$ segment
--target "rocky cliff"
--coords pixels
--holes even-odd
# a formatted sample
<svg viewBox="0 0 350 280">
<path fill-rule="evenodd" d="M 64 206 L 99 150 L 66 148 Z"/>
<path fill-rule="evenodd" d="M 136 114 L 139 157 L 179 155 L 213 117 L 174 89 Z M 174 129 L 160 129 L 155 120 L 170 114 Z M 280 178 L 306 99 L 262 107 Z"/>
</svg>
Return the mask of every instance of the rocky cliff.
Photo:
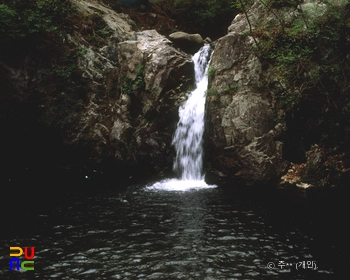
<svg viewBox="0 0 350 280">
<path fill-rule="evenodd" d="M 218 40 L 210 66 L 213 72 L 210 76 L 210 81 L 207 99 L 209 119 L 209 128 L 208 137 L 211 153 L 208 157 L 212 158 L 213 165 L 222 175 L 239 177 L 247 182 L 267 182 L 282 174 L 285 170 L 287 164 L 282 155 L 282 143 L 277 140 L 283 128 L 283 124 L 274 124 L 271 103 L 268 97 L 268 93 L 259 91 L 256 87 L 263 79 L 261 63 L 252 50 L 254 43 L 251 37 L 235 32 L 230 32 L 228 35 Z"/>
<path fill-rule="evenodd" d="M 184 97 L 187 89 L 192 84 L 193 66 L 189 55 L 173 48 L 171 42 L 154 30 L 137 31 L 131 24 L 123 19 L 128 17 L 123 14 L 118 14 L 95 3 L 89 3 L 82 0 L 81 7 L 86 10 L 98 11 L 104 13 L 103 19 L 111 30 L 107 44 L 98 49 L 89 47 L 89 52 L 82 57 L 80 64 L 89 79 L 92 86 L 92 91 L 101 90 L 102 94 L 114 85 L 113 98 L 104 99 L 92 95 L 83 114 L 79 125 L 66 137 L 69 143 L 83 143 L 92 149 L 96 161 L 110 156 L 124 164 L 139 164 L 144 161 L 154 167 L 160 167 L 165 165 L 166 161 L 171 162 L 172 158 L 171 148 L 167 143 L 171 142 L 172 131 L 177 120 L 176 115 L 177 109 Z M 100 76 L 97 82 L 95 78 L 96 74 Z M 75 38 L 80 38 L 76 33 Z M 115 74 L 112 78 L 110 73 Z"/>
<path fill-rule="evenodd" d="M 330 4 L 312 1 L 280 3 L 276 1 L 255 1 L 252 5 L 240 6 L 242 12 L 235 17 L 228 29 L 228 34 L 217 41 L 209 72 L 209 85 L 207 99 L 207 160 L 209 169 L 219 176 L 231 180 L 237 179 L 245 183 L 256 184 L 272 182 L 278 183 L 279 179 L 291 164 L 288 174 L 295 179 L 293 183 L 303 187 L 330 185 L 335 176 L 344 180 L 349 176 L 347 159 L 344 152 L 347 148 L 343 145 L 348 136 L 337 130 L 337 136 L 330 141 L 328 133 L 334 130 L 334 123 L 345 128 L 346 109 L 340 103 L 348 103 L 349 78 L 336 85 L 335 77 L 328 70 L 335 67 L 341 72 L 340 76 L 349 75 L 349 6 L 345 0 Z M 333 123 L 322 127 L 327 131 L 320 131 L 319 124 L 329 122 L 324 115 L 331 119 Z M 335 107 L 342 110 L 343 115 L 329 114 Z M 333 22 L 334 29 L 327 29 L 326 24 Z M 282 185 L 291 183 L 283 176 Z M 293 177 L 291 173 L 297 168 L 300 172 Z M 342 92 L 342 97 L 335 97 L 336 92 Z M 314 101 L 317 106 L 309 105 Z M 315 125 L 315 117 L 319 123 Z"/>
<path fill-rule="evenodd" d="M 5 50 L 12 58 L 1 59 L 2 92 L 1 96 L 4 106 L 2 110 L 2 121 L 10 131 L 16 131 L 5 135 L 2 146 L 7 160 L 15 166 L 21 161 L 30 164 L 34 161 L 39 166 L 58 161 L 60 151 L 64 154 L 63 164 L 70 165 L 75 162 L 80 164 L 109 162 L 116 166 L 133 168 L 137 167 L 155 173 L 171 166 L 173 158 L 171 139 L 178 117 L 177 113 L 179 105 L 184 101 L 193 84 L 193 67 L 190 55 L 174 48 L 169 40 L 155 30 L 140 31 L 128 15 L 116 12 L 98 1 L 88 0 L 67 1 L 67 10 L 73 15 L 59 31 L 44 34 L 43 30 L 38 30 L 39 42 L 30 42 L 35 48 L 20 55 L 16 52 L 9 49 Z M 16 138 L 22 134 L 33 139 L 30 143 L 18 143 L 23 141 Z M 44 145 L 52 156 L 41 157 Z M 42 134 L 51 135 L 43 146 Z M 17 151 L 31 149 L 37 151 L 21 153 Z M 8 45 L 19 43 L 19 41 L 8 40 Z M 59 149 L 58 154 L 51 151 Z M 29 12 L 33 7 L 27 7 Z M 30 37 L 26 40 L 34 40 Z"/>
</svg>

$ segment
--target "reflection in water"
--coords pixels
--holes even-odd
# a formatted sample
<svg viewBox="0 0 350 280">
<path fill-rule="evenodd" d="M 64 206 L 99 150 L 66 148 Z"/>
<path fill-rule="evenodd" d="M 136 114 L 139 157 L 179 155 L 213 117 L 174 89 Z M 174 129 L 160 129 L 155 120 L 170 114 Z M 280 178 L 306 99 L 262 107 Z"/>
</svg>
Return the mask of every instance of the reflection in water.
<svg viewBox="0 0 350 280">
<path fill-rule="evenodd" d="M 308 271 L 291 268 L 277 269 L 266 269 L 266 263 L 282 261 L 293 263 L 303 260 L 317 261 L 308 246 L 308 238 L 295 230 L 278 230 L 278 226 L 271 223 L 264 214 L 249 204 L 238 199 L 229 200 L 220 188 L 211 188 L 186 191 L 164 191 L 134 186 L 121 193 L 106 196 L 90 197 L 68 205 L 60 207 L 53 213 L 29 217 L 39 228 L 39 234 L 26 236 L 25 233 L 4 240 L 5 248 L 15 244 L 19 246 L 35 246 L 35 272 L 20 272 L 8 271 L 8 266 L 1 268 L 0 279 L 30 279 L 34 276 L 38 279 L 224 279 L 304 279 L 310 273 L 310 279 L 331 279 L 332 273 L 326 270 Z M 7 253 L 1 260 L 7 262 Z"/>
</svg>

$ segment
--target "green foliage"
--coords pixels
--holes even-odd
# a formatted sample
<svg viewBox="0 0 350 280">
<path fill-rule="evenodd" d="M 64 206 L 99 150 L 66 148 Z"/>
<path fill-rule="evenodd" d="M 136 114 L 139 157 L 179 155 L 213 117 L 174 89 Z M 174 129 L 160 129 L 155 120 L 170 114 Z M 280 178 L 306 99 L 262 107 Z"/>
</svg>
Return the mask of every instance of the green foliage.
<svg viewBox="0 0 350 280">
<path fill-rule="evenodd" d="M 0 52 L 7 54 L 2 57 L 2 61 L 7 64 L 14 64 L 19 63 L 24 64 L 23 59 L 26 58 L 25 66 L 30 70 L 30 74 L 33 78 L 33 73 L 37 73 L 36 78 L 32 81 L 28 91 L 34 91 L 35 93 L 31 95 L 37 100 L 38 104 L 44 104 L 40 109 L 40 115 L 38 118 L 44 124 L 51 127 L 61 127 L 70 122 L 73 115 L 82 110 L 85 93 L 81 84 L 76 82 L 76 74 L 78 63 L 78 57 L 86 53 L 86 49 L 77 49 L 67 44 L 62 44 L 62 34 L 66 33 L 73 21 L 77 19 L 75 10 L 69 0 L 29 0 L 27 1 L 6 1 L 7 4 L 0 4 Z"/>
<path fill-rule="evenodd" d="M 314 112 L 309 117 L 308 123 L 304 121 L 311 139 L 315 139 L 315 134 L 328 143 L 335 143 L 341 133 L 340 128 L 350 127 L 350 116 L 349 112 L 350 96 L 349 88 L 350 80 L 350 56 L 348 39 L 350 35 L 350 26 L 348 22 L 350 11 L 350 5 L 340 6 L 329 4 L 325 13 L 312 17 L 306 17 L 303 13 L 290 24 L 283 27 L 278 27 L 268 30 L 260 30 L 255 33 L 259 39 L 259 49 L 255 49 L 262 60 L 264 68 L 269 68 L 276 78 L 284 84 L 284 90 L 273 90 L 273 94 L 279 107 L 285 108 L 287 112 L 298 110 L 295 108 L 302 108 L 304 116 L 309 114 L 308 110 Z"/>
<path fill-rule="evenodd" d="M 43 30 L 47 32 L 52 32 L 56 31 L 65 23 L 66 19 L 72 15 L 73 9 L 70 0 L 36 0 L 37 8 L 32 10 L 28 10 L 28 19 L 30 18 L 33 27 L 39 31 Z"/>
<path fill-rule="evenodd" d="M 293 6 L 296 7 L 300 2 L 300 0 L 261 0 L 261 2 L 263 2 L 268 6 L 269 6 L 273 8 L 277 8 Z"/>
<path fill-rule="evenodd" d="M 229 1 L 217 0 L 210 0 L 204 1 L 196 0 L 192 0 L 192 4 L 194 9 L 193 16 L 201 22 L 203 21 L 207 21 L 213 23 L 215 19 L 224 13 L 231 10 L 231 12 L 233 11 L 231 7 L 228 2 Z"/>
<path fill-rule="evenodd" d="M 51 64 L 51 72 L 52 78 L 62 82 L 67 81 L 67 79 L 71 77 L 72 75 L 76 70 L 78 66 L 78 58 L 83 55 L 86 54 L 87 50 L 85 49 L 78 49 L 71 51 L 72 52 L 62 54 L 61 57 L 53 59 L 52 63 Z"/>
<path fill-rule="evenodd" d="M 82 17 L 79 23 L 83 26 L 84 26 L 82 34 L 83 35 L 85 40 L 86 40 L 91 44 L 97 47 L 101 47 L 105 45 L 106 45 L 106 40 L 113 32 L 113 30 L 107 25 L 102 16 L 102 14 L 98 13 L 91 13 L 93 14 L 84 15 L 86 16 Z"/>
<path fill-rule="evenodd" d="M 242 12 L 243 8 L 246 7 L 247 7 L 253 3 L 253 1 L 251 0 L 242 0 L 240 1 L 238 0 L 234 1 L 231 1 L 231 6 L 237 8 Z"/>
<path fill-rule="evenodd" d="M 80 49 L 66 41 L 62 43 L 63 39 L 62 35 L 70 32 L 73 24 L 79 24 L 80 20 L 70 0 L 35 0 L 19 1 L 1 1 L 7 4 L 0 4 L 0 51 L 3 55 L 0 61 L 11 66 L 26 65 L 31 79 L 30 86 L 28 86 L 28 97 L 35 99 L 37 104 L 42 104 L 36 109 L 40 112 L 37 119 L 47 126 L 60 128 L 70 123 L 75 116 L 83 109 L 83 104 L 86 99 L 86 88 L 78 73 L 78 58 L 86 53 L 87 49 Z"/>
<path fill-rule="evenodd" d="M 100 36 L 107 36 L 113 33 L 113 31 L 107 26 L 103 28 L 96 31 Z"/>
<path fill-rule="evenodd" d="M 215 74 L 216 70 L 214 66 L 209 66 L 207 73 L 207 76 L 210 77 L 211 77 Z"/>
<path fill-rule="evenodd" d="M 224 90 L 229 93 L 235 93 L 238 89 L 238 84 L 236 83 L 232 84 L 234 85 L 226 86 Z"/>
<path fill-rule="evenodd" d="M 210 89 L 207 89 L 206 93 L 208 94 L 206 95 L 217 97 L 219 96 L 219 93 L 212 88 L 208 88 Z"/>
<path fill-rule="evenodd" d="M 201 8 L 199 4 L 198 0 L 196 4 L 200 7 L 198 9 L 194 11 L 194 15 L 199 19 L 202 21 L 206 21 L 213 22 L 218 15 L 222 12 L 222 10 L 227 8 L 223 1 L 206 1 L 207 5 L 203 5 Z"/>
<path fill-rule="evenodd" d="M 8 40 L 21 36 L 21 33 L 19 33 L 17 28 L 15 27 L 20 23 L 19 16 L 16 11 L 4 4 L 0 4 L 0 38 L 2 38 L 7 41 Z"/>
<path fill-rule="evenodd" d="M 298 18 L 293 22 L 291 26 L 287 27 L 284 33 L 280 30 L 274 33 L 274 36 L 262 36 L 260 45 L 263 51 L 259 53 L 260 57 L 267 59 L 270 63 L 273 62 L 278 75 L 282 76 L 285 80 L 294 85 L 297 83 L 302 84 L 307 81 L 300 82 L 304 77 L 308 79 L 311 77 L 316 78 L 322 76 L 320 72 L 315 70 L 313 65 L 318 64 L 324 56 L 317 56 L 322 46 L 331 45 L 335 45 L 343 35 L 345 19 L 342 15 L 342 10 L 335 13 L 328 12 L 327 15 L 317 19 L 306 29 L 304 19 Z M 333 72 L 337 67 L 333 67 Z"/>
<path fill-rule="evenodd" d="M 124 77 L 121 79 L 122 87 L 122 91 L 127 94 L 130 95 L 132 94 L 134 89 L 133 90 L 134 80 L 132 78 L 128 77 Z"/>
<path fill-rule="evenodd" d="M 260 91 L 264 91 L 262 90 L 266 89 L 267 83 L 264 79 L 263 81 L 251 81 L 249 84 L 257 90 Z"/>
<path fill-rule="evenodd" d="M 11 25 L 14 19 L 18 16 L 16 11 L 15 11 L 10 8 L 5 4 L 1 4 L 0 7 L 0 19 L 1 25 L 0 27 L 2 31 L 4 27 L 7 27 Z"/>
<path fill-rule="evenodd" d="M 139 89 L 141 89 L 145 87 L 144 76 L 144 66 L 142 65 L 141 64 L 138 68 L 138 69 L 135 81 L 136 87 Z"/>
<path fill-rule="evenodd" d="M 43 33 L 53 33 L 57 34 L 63 26 L 65 26 L 74 15 L 76 15 L 76 12 L 69 0 L 33 0 L 29 1 L 15 1 L 11 2 L 7 5 L 5 4 L 0 4 L 0 39 L 7 41 L 20 38 L 29 37 L 34 34 Z"/>
<path fill-rule="evenodd" d="M 183 30 L 190 33 L 199 33 L 203 36 L 207 36 L 214 37 L 218 35 L 218 31 L 221 29 L 221 25 L 225 26 L 222 32 L 226 32 L 226 28 L 232 20 L 232 16 L 237 13 L 237 8 L 231 5 L 231 1 L 223 0 L 205 0 L 207 1 L 199 0 L 159 0 L 150 2 L 156 2 L 162 11 L 170 17 L 176 20 L 179 29 Z"/>
<path fill-rule="evenodd" d="M 131 96 L 135 89 L 141 90 L 142 89 L 145 87 L 144 76 L 144 66 L 142 65 L 139 65 L 135 80 L 129 77 L 124 77 L 121 79 L 122 89 L 123 92 Z"/>
</svg>

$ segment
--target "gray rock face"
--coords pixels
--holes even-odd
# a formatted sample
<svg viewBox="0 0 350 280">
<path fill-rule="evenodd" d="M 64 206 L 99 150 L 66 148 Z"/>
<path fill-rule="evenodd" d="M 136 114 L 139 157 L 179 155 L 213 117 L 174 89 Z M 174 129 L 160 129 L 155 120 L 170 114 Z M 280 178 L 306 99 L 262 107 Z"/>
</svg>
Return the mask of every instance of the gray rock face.
<svg viewBox="0 0 350 280">
<path fill-rule="evenodd" d="M 241 33 L 247 26 L 239 25 L 235 27 L 231 25 L 231 32 L 217 41 L 210 66 L 212 73 L 209 78 L 209 88 L 207 97 L 208 117 L 208 158 L 211 163 L 211 167 L 215 173 L 243 180 L 247 184 L 267 183 L 280 177 L 287 167 L 287 163 L 282 156 L 282 143 L 277 140 L 284 128 L 284 124 L 274 124 L 272 106 L 268 92 L 261 92 L 258 85 L 263 81 L 263 75 L 261 65 L 253 50 L 254 42 L 252 38 Z"/>
<path fill-rule="evenodd" d="M 143 104 L 143 108 L 142 112 L 146 115 L 152 106 L 153 102 L 159 101 L 163 93 L 168 89 L 176 88 L 181 80 L 193 76 L 193 68 L 190 56 L 173 48 L 170 41 L 153 30 L 147 30 L 140 32 L 136 32 L 136 41 L 127 41 L 119 43 L 118 48 L 118 54 L 120 65 L 120 78 L 127 77 L 132 79 L 136 79 L 139 67 L 144 67 L 144 73 L 145 91 L 147 94 L 141 94 Z"/>
<path fill-rule="evenodd" d="M 254 28 L 254 24 L 259 20 L 259 22 L 262 18 L 266 17 L 266 8 L 258 1 L 256 1 L 247 13 L 252 29 Z M 241 13 L 237 15 L 236 15 L 231 24 L 228 28 L 228 32 L 236 32 L 240 33 L 251 30 L 250 29 L 249 24 L 246 18 L 245 14 Z"/>
<path fill-rule="evenodd" d="M 142 104 L 138 113 L 134 134 L 137 153 L 142 156 L 152 157 L 156 165 L 161 165 L 165 158 L 161 159 L 162 154 L 168 156 L 172 155 L 170 147 L 172 131 L 177 120 L 177 113 L 178 107 L 185 98 L 186 91 L 184 89 L 192 83 L 193 71 L 193 66 L 190 56 L 173 48 L 170 41 L 163 36 L 159 35 L 155 30 L 148 30 L 135 33 L 136 37 L 136 41 L 126 41 L 118 44 L 118 54 L 120 66 L 120 78 L 122 79 L 126 77 L 133 80 L 137 78 L 140 67 L 144 69 L 143 73 L 144 85 L 142 89 L 132 91 L 135 99 L 138 103 Z"/>
<path fill-rule="evenodd" d="M 299 5 L 299 8 L 293 7 L 282 7 L 278 9 L 272 8 L 266 8 L 270 5 L 263 5 L 260 1 L 256 1 L 246 12 L 249 19 L 249 23 L 245 14 L 241 13 L 235 17 L 228 28 L 228 32 L 233 32 L 244 33 L 250 31 L 250 27 L 253 31 L 257 26 L 255 25 L 264 26 L 280 26 L 283 24 L 285 25 L 289 23 L 302 12 L 304 12 L 304 16 L 308 16 L 310 15 L 309 11 L 313 11 L 310 13 L 315 13 L 319 14 L 322 10 L 324 4 L 312 4 L 306 3 L 307 1 L 303 1 L 303 4 Z M 305 11 L 302 9 L 305 8 Z M 313 10 L 317 9 L 317 11 Z"/>
</svg>

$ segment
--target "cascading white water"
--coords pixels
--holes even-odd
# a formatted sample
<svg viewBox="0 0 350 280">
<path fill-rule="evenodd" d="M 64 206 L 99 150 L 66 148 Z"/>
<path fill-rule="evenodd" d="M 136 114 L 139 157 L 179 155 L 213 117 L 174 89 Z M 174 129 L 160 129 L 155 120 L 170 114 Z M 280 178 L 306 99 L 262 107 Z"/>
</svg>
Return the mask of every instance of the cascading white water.
<svg viewBox="0 0 350 280">
<path fill-rule="evenodd" d="M 179 121 L 172 142 L 176 151 L 176 158 L 173 165 L 173 170 L 180 174 L 180 179 L 169 179 L 158 182 L 148 187 L 148 189 L 175 190 L 184 191 L 195 188 L 212 188 L 216 185 L 207 185 L 204 180 L 203 169 L 203 140 L 204 126 L 205 104 L 205 99 L 208 82 L 207 72 L 212 52 L 209 45 L 204 45 L 192 58 L 194 65 L 196 88 L 190 94 L 188 99 L 179 109 Z"/>
<path fill-rule="evenodd" d="M 190 95 L 187 101 L 179 109 L 179 119 L 172 143 L 175 147 L 176 151 L 176 158 L 173 167 L 174 171 L 180 174 L 182 180 L 203 180 L 202 167 L 203 149 L 202 145 L 203 141 L 205 106 L 205 95 L 208 83 L 208 78 L 206 74 L 210 59 L 210 45 L 205 45 L 193 56 L 194 68 L 196 84 L 196 88 Z"/>
</svg>

